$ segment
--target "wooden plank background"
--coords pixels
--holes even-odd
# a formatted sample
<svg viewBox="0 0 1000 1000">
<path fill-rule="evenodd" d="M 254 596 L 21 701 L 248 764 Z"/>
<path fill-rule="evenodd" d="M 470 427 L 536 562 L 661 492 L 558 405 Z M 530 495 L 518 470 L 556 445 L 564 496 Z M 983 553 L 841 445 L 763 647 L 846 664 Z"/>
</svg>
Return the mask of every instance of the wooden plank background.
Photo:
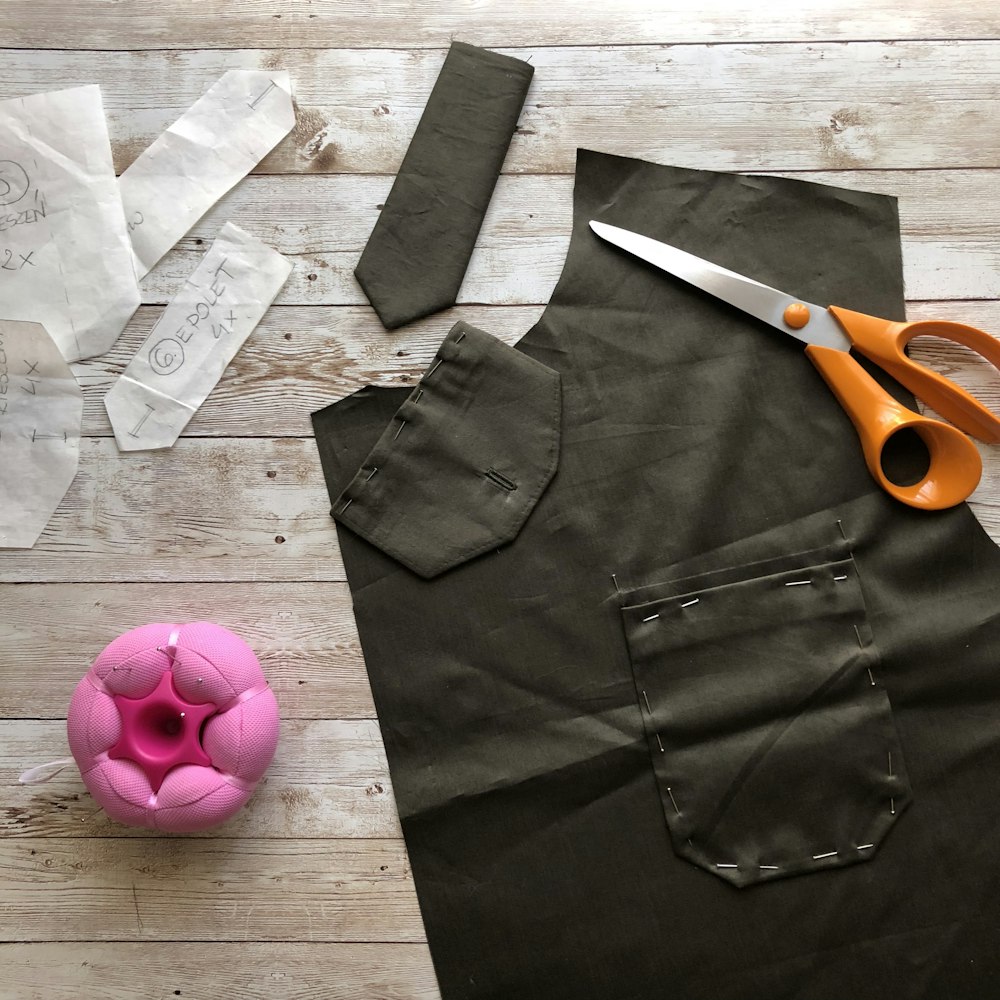
<svg viewBox="0 0 1000 1000">
<path fill-rule="evenodd" d="M 74 366 L 86 396 L 79 477 L 33 551 L 0 553 L 0 966 L 4 998 L 240 997 L 435 1000 L 437 996 L 308 416 L 367 383 L 406 385 L 417 379 L 453 320 L 463 318 L 513 343 L 533 324 L 557 279 L 568 240 L 575 147 L 582 146 L 694 167 L 779 173 L 898 196 L 910 318 L 945 316 L 1000 331 L 1000 5 L 979 0 L 806 0 L 794 6 L 745 0 L 429 2 L 92 0 L 81 4 L 8 0 L 0 3 L 0 99 L 96 81 L 101 85 L 119 172 L 228 68 L 289 69 L 296 89 L 297 127 L 249 178 L 218 204 L 142 282 L 143 304 L 110 354 Z M 170 837 L 113 825 L 96 807 L 72 769 L 41 786 L 19 786 L 21 769 L 65 754 L 64 716 L 72 688 L 98 651 L 117 633 L 147 621 L 212 618 L 244 635 L 258 651 L 283 708 L 282 740 L 274 764 L 249 806 L 230 822 L 199 837 Z M 382 330 L 351 275 L 453 36 L 530 59 L 537 72 L 456 308 L 389 335 Z M 291 257 L 295 270 L 277 301 L 173 450 L 119 455 L 102 404 L 103 396 L 224 221 L 231 219 Z M 918 356 L 1000 407 L 1000 383 L 992 369 L 960 349 L 928 340 Z M 1000 449 L 983 447 L 987 470 L 973 507 L 991 536 L 1000 539 Z"/>
</svg>

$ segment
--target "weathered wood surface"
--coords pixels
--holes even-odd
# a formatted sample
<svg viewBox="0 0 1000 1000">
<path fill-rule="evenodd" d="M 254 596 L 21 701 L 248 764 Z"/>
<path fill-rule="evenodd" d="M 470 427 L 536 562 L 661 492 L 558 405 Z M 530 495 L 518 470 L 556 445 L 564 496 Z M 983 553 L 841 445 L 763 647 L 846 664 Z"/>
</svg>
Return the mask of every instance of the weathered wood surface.
<svg viewBox="0 0 1000 1000">
<path fill-rule="evenodd" d="M 75 581 L 303 581 L 302 593 L 317 582 L 344 580 L 334 525 L 312 439 L 183 438 L 164 454 L 118 453 L 112 438 L 92 438 L 83 440 L 79 473 L 65 498 L 32 551 L 0 551 L 0 581 L 70 582 Z M 1000 537 L 1000 467 L 996 446 L 983 446 L 986 462 L 983 479 L 970 501 L 983 526 L 995 537 Z"/>
<path fill-rule="evenodd" d="M 375 716 L 346 583 L 156 583 L 104 584 L 91 582 L 80 584 L 33 585 L 25 583 L 0 585 L 0 719 L 64 719 L 73 689 L 97 654 L 117 634 L 151 621 L 180 622 L 210 618 L 245 637 L 257 653 L 286 720 L 369 719 Z M 21 771 L 20 759 L 9 765 Z"/>
<path fill-rule="evenodd" d="M 213 942 L 88 942 L 0 943 L 0 966 L 3 970 L 5 1000 L 103 1000 L 126 997 L 208 1000 L 230 997 L 241 1000 L 440 1000 L 426 945 L 422 943 L 373 943 Z"/>
<path fill-rule="evenodd" d="M 213 838 L 247 837 L 272 839 L 401 838 L 380 734 L 375 720 L 296 719 L 284 717 L 279 748 L 272 765 L 248 805 L 230 821 L 203 834 Z M 28 786 L 18 784 L 18 774 L 28 766 L 67 756 L 64 721 L 0 720 L 0 742 L 7 755 L 0 763 L 0 837 L 163 837 L 149 830 L 122 827 L 110 821 L 89 796 L 76 768 L 71 765 L 47 782 Z"/>
<path fill-rule="evenodd" d="M 383 330 L 369 307 L 273 307 L 227 369 L 222 379 L 185 429 L 185 437 L 279 437 L 312 435 L 311 413 L 370 384 L 399 387 L 415 383 L 432 360 L 445 332 L 459 318 L 514 345 L 542 314 L 542 305 L 498 307 L 469 305 L 457 307 L 389 334 Z M 162 310 L 156 307 L 142 307 L 112 350 L 104 356 L 73 365 L 85 397 L 83 433 L 88 436 L 110 436 L 112 432 L 103 403 L 104 396 L 149 333 Z M 914 342 L 914 357 L 957 379 L 991 406 L 1000 410 L 1000 382 L 992 374 L 992 368 L 969 350 L 939 340 L 931 346 L 922 338 Z M 992 300 L 916 301 L 908 304 L 909 319 L 953 319 L 1000 333 L 1000 303 Z"/>
<path fill-rule="evenodd" d="M 236 356 L 220 381 L 184 431 L 185 437 L 279 437 L 312 435 L 311 413 L 367 385 L 402 386 L 414 383 L 431 361 L 450 326 L 459 319 L 488 331 L 508 343 L 516 343 L 542 313 L 542 306 L 462 306 L 447 311 L 387 334 L 368 305 L 339 307 L 303 306 L 272 307 Z M 147 305 L 138 311 L 112 350 L 103 356 L 73 365 L 85 397 L 83 434 L 90 436 L 108 436 L 113 433 L 103 403 L 104 396 L 148 335 L 163 309 Z"/>
<path fill-rule="evenodd" d="M 42 838 L 5 838 L 0 843 L 0 912 L 4 913 L 3 938 L 9 941 L 135 940 L 190 941 L 423 941 L 424 933 L 402 840 L 202 838 Z"/>
<path fill-rule="evenodd" d="M 143 306 L 109 355 L 74 366 L 86 394 L 80 474 L 36 548 L 0 554 L 0 940 L 4 998 L 58 1000 L 149 996 L 425 1000 L 438 998 L 406 858 L 308 414 L 368 383 L 402 386 L 415 382 L 453 321 L 462 318 L 513 343 L 535 322 L 560 273 L 571 221 L 573 153 L 577 145 L 699 168 L 772 172 L 898 196 L 910 318 L 955 318 L 1000 333 L 1000 133 L 1000 6 L 978 0 L 805 0 L 797 5 L 728 0 L 593 3 L 588 0 L 466 0 L 456 3 L 337 0 L 208 0 L 184 5 L 148 0 L 92 0 L 84 4 L 7 0 L 0 7 L 0 99 L 93 81 L 102 85 L 117 168 L 123 169 L 227 68 L 286 68 L 294 79 L 299 119 L 291 135 L 193 229 L 143 282 Z M 226 825 L 195 838 L 114 827 L 97 809 L 72 766 L 46 785 L 20 786 L 21 769 L 65 754 L 64 713 L 73 687 L 96 653 L 116 634 L 147 621 L 211 617 L 245 636 L 258 652 L 281 705 L 284 727 L 276 761 L 248 807 Z M 529 58 L 537 72 L 456 308 L 389 335 L 382 330 L 351 275 L 453 36 Z M 173 449 L 150 454 L 118 454 L 101 399 L 228 218 L 291 256 L 295 270 L 278 300 Z M 1000 382 L 992 369 L 958 349 L 933 340 L 913 352 L 1000 409 Z M 994 538 L 1000 538 L 1000 449 L 983 449 L 988 469 L 973 508 Z"/>
<path fill-rule="evenodd" d="M 172 4 L 149 0 L 89 0 L 84 18 L 79 9 L 51 1 L 6 0 L 0 46 L 61 47 L 87 49 L 185 49 L 240 48 L 248 46 L 340 48 L 383 46 L 423 47 L 444 45 L 452 37 L 482 45 L 589 45 L 746 40 L 775 41 L 826 39 L 982 38 L 1000 35 L 1000 15 L 992 4 L 968 0 L 883 0 L 876 4 L 863 0 L 800 0 L 796 3 L 759 4 L 753 0 L 617 0 L 613 5 L 584 0 L 463 0 L 459 2 L 376 0 L 273 0 L 264 6 L 251 0 L 201 0 L 196 4 Z"/>
<path fill-rule="evenodd" d="M 281 305 L 368 305 L 352 273 L 391 184 L 391 178 L 353 175 L 250 177 L 210 211 L 141 283 L 144 303 L 164 303 L 180 288 L 224 223 L 229 219 L 291 257 L 295 269 L 276 300 Z M 893 195 L 898 197 L 907 295 L 912 299 L 991 299 L 1000 297 L 1000 219 L 995 208 L 1000 170 L 983 170 L 787 172 L 803 179 Z M 572 220 L 572 175 L 510 175 L 501 177 L 462 286 L 459 303 L 511 305 L 546 303 L 562 268 Z M 386 337 L 371 313 L 370 330 L 378 343 Z M 673 159 L 666 146 L 654 158 L 664 163 Z M 446 317 L 434 317 L 434 326 L 444 334 Z"/>
<path fill-rule="evenodd" d="M 141 942 L 62 941 L 33 944 L 0 944 L 0 967 L 4 972 L 4 1000 L 104 1000 L 125 997 L 207 1000 L 232 997 L 236 1000 L 388 1000 L 440 1000 L 426 944 L 360 944 L 276 942 Z"/>
<path fill-rule="evenodd" d="M 173 448 L 153 453 L 119 453 L 112 438 L 89 438 L 82 441 L 79 471 L 67 495 L 31 551 L 0 551 L 0 579 L 17 580 L 286 580 L 305 581 L 344 579 L 329 502 L 313 440 L 294 438 L 181 439 Z"/>
<path fill-rule="evenodd" d="M 575 148 L 584 146 L 712 169 L 994 168 L 1000 158 L 1000 132 L 992 126 L 1000 81 L 1000 41 L 815 42 L 781 45 L 748 43 L 736 35 L 719 45 L 544 47 L 502 50 L 530 60 L 536 71 L 505 166 L 516 174 L 572 171 Z M 5 54 L 0 99 L 97 81 L 102 87 L 117 168 L 121 171 L 227 70 L 235 68 L 285 69 L 291 73 L 298 109 L 296 127 L 258 168 L 263 173 L 395 173 L 442 64 L 444 49 L 272 49 L 178 52 L 18 52 Z"/>
</svg>

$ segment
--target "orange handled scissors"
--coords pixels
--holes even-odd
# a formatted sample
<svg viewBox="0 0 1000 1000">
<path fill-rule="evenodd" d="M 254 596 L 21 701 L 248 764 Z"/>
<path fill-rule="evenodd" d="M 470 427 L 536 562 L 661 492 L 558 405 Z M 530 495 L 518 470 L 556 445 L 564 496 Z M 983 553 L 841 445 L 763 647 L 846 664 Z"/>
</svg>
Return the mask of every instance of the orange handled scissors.
<svg viewBox="0 0 1000 1000">
<path fill-rule="evenodd" d="M 920 509 L 935 510 L 951 507 L 968 498 L 979 483 L 983 465 L 977 448 L 962 431 L 988 442 L 1000 443 L 1000 419 L 957 384 L 910 359 L 903 350 L 915 336 L 932 335 L 963 344 L 1000 368 L 1000 343 L 983 330 L 947 321 L 895 322 L 832 306 L 827 308 L 811 304 L 674 247 L 611 225 L 590 221 L 591 228 L 605 240 L 707 292 L 807 344 L 805 352 L 825 380 L 858 431 L 868 469 L 882 488 L 899 501 Z M 890 481 L 882 470 L 882 452 L 891 437 L 905 428 L 917 432 L 930 455 L 927 473 L 918 483 L 903 486 Z M 884 391 L 850 354 L 852 345 L 956 426 L 923 416 L 906 407 Z"/>
</svg>

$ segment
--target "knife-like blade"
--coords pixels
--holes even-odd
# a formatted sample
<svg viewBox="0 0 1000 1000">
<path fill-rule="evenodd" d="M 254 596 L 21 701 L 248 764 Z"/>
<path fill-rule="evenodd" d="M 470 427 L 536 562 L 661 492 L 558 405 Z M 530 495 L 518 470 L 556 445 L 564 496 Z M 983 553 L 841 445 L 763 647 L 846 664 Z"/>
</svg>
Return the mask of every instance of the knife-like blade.
<svg viewBox="0 0 1000 1000">
<path fill-rule="evenodd" d="M 633 232 L 592 220 L 589 225 L 598 236 L 659 268 L 732 305 L 806 344 L 815 344 L 843 351 L 850 351 L 850 341 L 830 312 L 824 307 L 805 302 L 780 291 L 679 249 Z M 803 305 L 808 311 L 808 321 L 799 328 L 793 328 L 783 318 L 787 307 L 795 304 Z"/>
</svg>

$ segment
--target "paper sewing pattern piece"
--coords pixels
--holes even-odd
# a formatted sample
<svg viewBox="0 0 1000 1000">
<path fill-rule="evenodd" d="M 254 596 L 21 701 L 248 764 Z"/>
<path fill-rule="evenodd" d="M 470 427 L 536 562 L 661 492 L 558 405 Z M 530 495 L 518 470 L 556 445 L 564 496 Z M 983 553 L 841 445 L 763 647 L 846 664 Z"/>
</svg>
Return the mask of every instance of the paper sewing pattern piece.
<svg viewBox="0 0 1000 1000">
<path fill-rule="evenodd" d="M 291 130 L 295 121 L 290 78 L 287 72 L 233 70 L 225 73 L 199 100 L 144 151 L 120 177 L 120 188 L 138 275 L 141 279 L 190 228 Z"/>
<path fill-rule="evenodd" d="M 0 102 L 0 318 L 41 323 L 66 360 L 73 361 L 103 353 L 111 347 L 139 304 L 140 298 L 99 87 L 91 85 Z"/>
<path fill-rule="evenodd" d="M 30 548 L 37 540 L 71 484 L 77 471 L 83 406 L 82 391 L 57 346 L 41 324 L 0 320 L 0 548 Z"/>
<path fill-rule="evenodd" d="M 139 350 L 104 400 L 119 448 L 124 451 L 171 447 L 275 298 L 293 268 L 287 258 L 231 223 L 227 223 L 181 290 L 168 305 Z"/>
</svg>

